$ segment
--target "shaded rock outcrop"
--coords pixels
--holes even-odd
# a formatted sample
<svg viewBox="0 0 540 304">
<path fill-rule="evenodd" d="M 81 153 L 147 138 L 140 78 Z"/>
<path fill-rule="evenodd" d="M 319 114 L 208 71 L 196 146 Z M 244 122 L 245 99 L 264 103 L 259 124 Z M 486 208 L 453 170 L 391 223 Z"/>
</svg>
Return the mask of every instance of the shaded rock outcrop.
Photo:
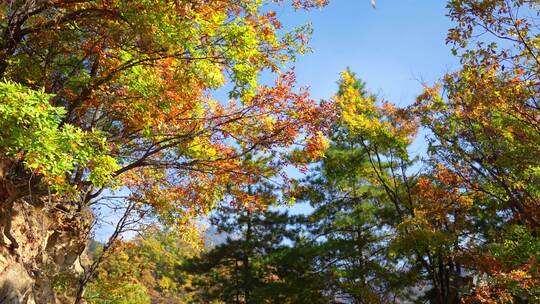
<svg viewBox="0 0 540 304">
<path fill-rule="evenodd" d="M 58 209 L 45 202 L 42 208 L 36 208 L 34 204 L 23 198 L 13 203 L 13 208 L 11 212 L 6 214 L 11 218 L 3 218 L 2 222 L 10 221 L 10 235 L 16 241 L 17 245 L 12 244 L 6 233 L 0 233 L 0 237 L 4 239 L 4 245 L 0 245 L 0 303 L 26 304 L 65 303 L 69 302 L 71 294 L 76 288 L 77 278 L 82 272 L 80 260 L 85 248 L 89 226 L 91 222 L 91 213 L 79 212 Z"/>
</svg>

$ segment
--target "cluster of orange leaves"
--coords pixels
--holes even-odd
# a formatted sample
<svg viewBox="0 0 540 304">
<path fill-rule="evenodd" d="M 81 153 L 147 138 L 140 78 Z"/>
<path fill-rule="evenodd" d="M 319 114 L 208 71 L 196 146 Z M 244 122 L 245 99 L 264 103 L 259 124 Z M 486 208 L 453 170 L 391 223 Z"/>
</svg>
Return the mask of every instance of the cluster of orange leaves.
<svg viewBox="0 0 540 304">
<path fill-rule="evenodd" d="M 525 264 L 513 269 L 505 269 L 498 260 L 488 256 L 482 255 L 473 259 L 477 267 L 483 268 L 490 277 L 490 281 L 481 283 L 474 287 L 471 294 L 464 296 L 463 303 L 468 304 L 478 303 L 493 304 L 512 303 L 515 299 L 512 290 L 507 286 L 514 286 L 518 289 L 523 290 L 530 290 L 540 285 L 540 274 L 538 270 L 532 271 L 533 267 L 537 268 L 537 257 L 532 258 Z"/>
<path fill-rule="evenodd" d="M 439 164 L 433 170 L 433 174 L 429 176 L 423 176 L 419 177 L 417 182 L 411 192 L 414 201 L 415 212 L 422 214 L 427 221 L 431 224 L 433 229 L 443 229 L 443 227 L 457 231 L 461 230 L 467 223 L 466 216 L 473 203 L 473 198 L 468 192 L 464 191 L 464 182 L 463 178 L 447 168 Z"/>
</svg>

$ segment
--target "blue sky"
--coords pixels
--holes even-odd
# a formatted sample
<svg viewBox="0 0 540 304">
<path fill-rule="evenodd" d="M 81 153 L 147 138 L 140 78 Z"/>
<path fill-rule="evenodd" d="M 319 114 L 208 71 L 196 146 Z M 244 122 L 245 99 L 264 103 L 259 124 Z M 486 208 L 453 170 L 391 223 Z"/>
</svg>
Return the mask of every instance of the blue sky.
<svg viewBox="0 0 540 304">
<path fill-rule="evenodd" d="M 369 0 L 330 0 L 330 4 L 323 8 L 306 12 L 296 11 L 283 4 L 277 11 L 285 25 L 300 25 L 310 21 L 314 30 L 310 45 L 315 51 L 298 58 L 295 69 L 300 84 L 310 86 L 312 95 L 315 99 L 328 98 L 334 94 L 339 73 L 348 66 L 366 81 L 370 91 L 399 105 L 406 105 L 411 103 L 422 89 L 421 82 L 431 83 L 440 78 L 443 74 L 457 68 L 458 60 L 451 55 L 450 47 L 445 44 L 446 33 L 452 24 L 446 14 L 446 0 L 377 0 L 377 9 L 372 9 Z"/>
</svg>

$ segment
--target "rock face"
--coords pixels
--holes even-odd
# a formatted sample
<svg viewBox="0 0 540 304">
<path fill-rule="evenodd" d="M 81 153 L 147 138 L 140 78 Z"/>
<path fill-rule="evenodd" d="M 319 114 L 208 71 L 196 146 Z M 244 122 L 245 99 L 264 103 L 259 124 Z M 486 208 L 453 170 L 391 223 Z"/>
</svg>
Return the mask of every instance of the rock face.
<svg viewBox="0 0 540 304">
<path fill-rule="evenodd" d="M 8 215 L 4 211 L 2 221 L 5 227 L 7 220 L 11 223 L 10 231 L 12 238 L 16 240 L 17 249 L 6 235 L 6 232 L 0 234 L 4 244 L 0 244 L 0 303 L 16 304 L 73 303 L 70 297 L 76 286 L 76 279 L 82 271 L 80 264 L 80 256 L 84 251 L 87 238 L 88 224 L 91 218 L 91 213 L 71 212 L 67 210 L 59 210 L 45 203 L 42 208 L 37 208 L 35 203 L 21 199 L 13 203 L 12 211 Z"/>
</svg>

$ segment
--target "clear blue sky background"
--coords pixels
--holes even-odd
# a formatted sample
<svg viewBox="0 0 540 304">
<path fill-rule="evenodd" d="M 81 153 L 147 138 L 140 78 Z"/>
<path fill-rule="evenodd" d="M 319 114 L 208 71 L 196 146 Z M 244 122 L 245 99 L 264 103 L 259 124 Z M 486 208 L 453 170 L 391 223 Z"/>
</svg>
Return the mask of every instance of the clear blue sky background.
<svg viewBox="0 0 540 304">
<path fill-rule="evenodd" d="M 443 74 L 456 68 L 458 61 L 451 55 L 450 47 L 445 44 L 446 33 L 452 24 L 446 14 L 446 0 L 377 0 L 377 9 L 372 9 L 369 0 L 330 0 L 330 4 L 322 9 L 312 10 L 308 12 L 296 11 L 285 5 L 280 6 L 277 11 L 286 26 L 299 25 L 311 22 L 314 31 L 310 45 L 315 51 L 298 58 L 295 65 L 299 83 L 310 86 L 314 99 L 328 98 L 334 94 L 337 88 L 335 83 L 341 71 L 348 66 L 366 81 L 371 92 L 400 105 L 410 104 L 422 90 L 421 81 L 431 83 L 440 78 Z"/>
</svg>

